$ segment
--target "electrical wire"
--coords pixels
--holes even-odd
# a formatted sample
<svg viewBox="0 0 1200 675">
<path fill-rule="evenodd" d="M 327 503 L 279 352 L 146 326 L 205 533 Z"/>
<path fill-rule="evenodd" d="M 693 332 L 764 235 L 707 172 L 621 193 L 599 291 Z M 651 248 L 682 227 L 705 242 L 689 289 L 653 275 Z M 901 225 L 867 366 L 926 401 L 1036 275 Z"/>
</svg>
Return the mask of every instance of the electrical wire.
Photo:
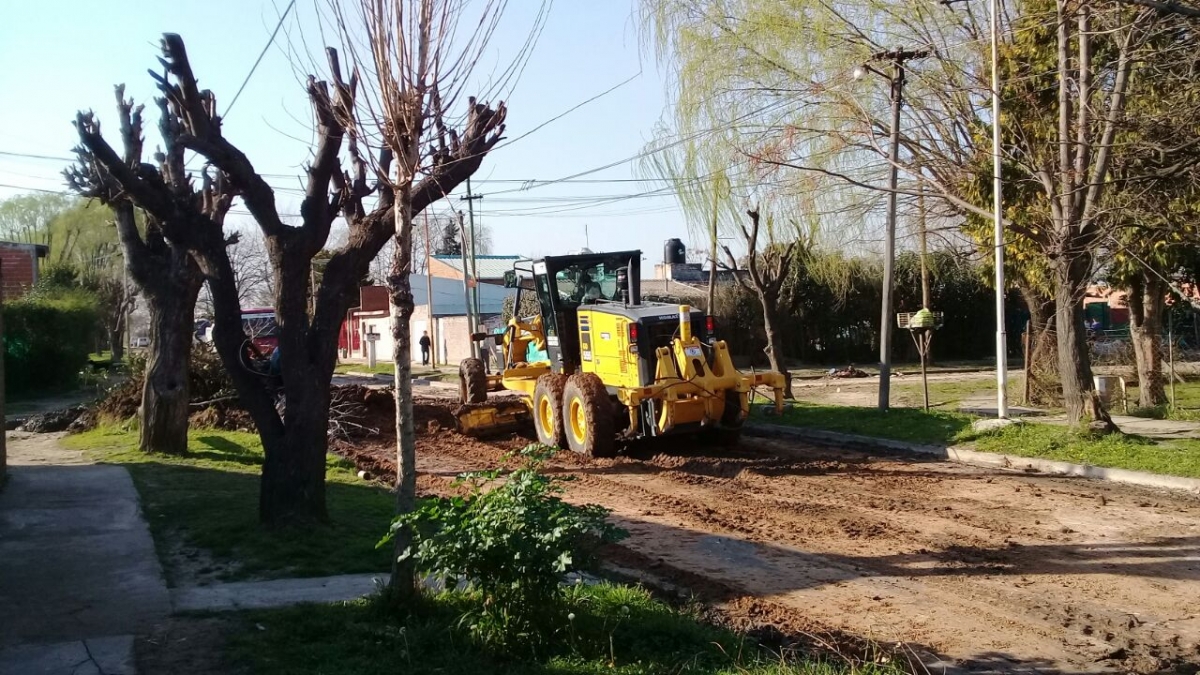
<svg viewBox="0 0 1200 675">
<path fill-rule="evenodd" d="M 246 87 L 254 73 L 273 43 L 283 24 L 286 18 L 291 11 L 295 4 L 295 0 L 290 1 L 278 21 L 266 44 L 261 51 L 230 103 L 226 108 L 223 117 L 227 117 Z"/>
</svg>

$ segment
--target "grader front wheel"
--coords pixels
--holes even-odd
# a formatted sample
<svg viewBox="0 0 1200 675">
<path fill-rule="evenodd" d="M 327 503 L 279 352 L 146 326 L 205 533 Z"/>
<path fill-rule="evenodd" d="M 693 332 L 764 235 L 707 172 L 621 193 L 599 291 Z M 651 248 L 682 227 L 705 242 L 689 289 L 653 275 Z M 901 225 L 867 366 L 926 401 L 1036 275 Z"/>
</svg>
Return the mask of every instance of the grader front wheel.
<svg viewBox="0 0 1200 675">
<path fill-rule="evenodd" d="M 466 404 L 477 403 L 484 403 L 487 399 L 488 382 L 483 362 L 476 358 L 466 358 L 460 364 L 460 403 Z"/>
<path fill-rule="evenodd" d="M 569 378 L 564 392 L 563 411 L 567 443 L 573 452 L 592 457 L 604 457 L 613 454 L 615 433 L 612 406 L 606 387 L 597 375 L 589 373 L 578 373 Z"/>
<path fill-rule="evenodd" d="M 545 445 L 561 448 L 567 447 L 567 441 L 563 419 L 563 400 L 567 377 L 560 374 L 546 374 L 538 377 L 533 397 L 533 412 L 536 430 L 539 442 Z"/>
</svg>

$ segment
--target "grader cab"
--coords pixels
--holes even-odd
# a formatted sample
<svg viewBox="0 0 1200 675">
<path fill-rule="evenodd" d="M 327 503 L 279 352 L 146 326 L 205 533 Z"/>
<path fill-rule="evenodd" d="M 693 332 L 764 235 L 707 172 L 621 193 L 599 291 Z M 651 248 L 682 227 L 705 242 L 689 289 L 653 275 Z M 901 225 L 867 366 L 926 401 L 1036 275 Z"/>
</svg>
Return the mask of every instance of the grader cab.
<svg viewBox="0 0 1200 675">
<path fill-rule="evenodd" d="M 513 308 L 518 312 L 524 294 L 534 294 L 539 311 L 535 316 L 513 317 L 502 336 L 476 335 L 479 340 L 496 340 L 504 367 L 498 374 L 488 375 L 479 359 L 465 359 L 460 366 L 461 406 L 457 420 L 465 433 L 480 435 L 533 423 L 540 442 L 591 456 L 612 455 L 617 441 L 692 432 L 711 433 L 736 438 L 748 414 L 752 391 L 771 392 L 777 411 L 782 408 L 784 377 L 772 371 L 745 375 L 734 367 L 725 341 L 717 339 L 713 318 L 688 306 L 642 301 L 640 291 L 640 251 L 556 256 L 519 262 L 506 277 L 506 286 L 518 289 Z M 498 391 L 517 392 L 517 397 L 490 396 Z"/>
</svg>

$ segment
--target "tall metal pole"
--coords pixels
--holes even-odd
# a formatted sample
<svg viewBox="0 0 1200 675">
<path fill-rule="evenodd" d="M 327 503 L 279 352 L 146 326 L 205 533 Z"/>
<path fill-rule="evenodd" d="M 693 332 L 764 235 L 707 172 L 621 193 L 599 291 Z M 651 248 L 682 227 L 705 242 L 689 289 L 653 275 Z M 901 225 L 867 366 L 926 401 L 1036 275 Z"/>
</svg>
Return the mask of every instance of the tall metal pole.
<svg viewBox="0 0 1200 675">
<path fill-rule="evenodd" d="M 890 161 L 887 228 L 886 228 L 884 262 L 884 276 L 882 298 L 878 404 L 880 410 L 888 410 L 890 403 L 890 376 L 891 366 L 892 324 L 894 320 L 893 297 L 898 178 L 899 144 L 899 128 L 905 71 L 902 61 L 897 58 L 894 62 L 894 70 L 891 80 L 891 116 L 889 157 Z"/>
<path fill-rule="evenodd" d="M 716 184 L 713 185 L 713 210 L 711 215 L 709 232 L 710 238 L 710 265 L 707 294 L 707 304 L 706 308 L 708 316 L 715 316 L 715 296 L 717 273 L 718 241 L 718 219 L 719 197 Z"/>
<path fill-rule="evenodd" d="M 932 303 L 931 297 L 930 278 L 928 264 L 927 225 L 927 214 L 925 206 L 925 186 L 922 180 L 918 188 L 918 206 L 919 226 L 920 264 L 922 295 L 922 308 L 930 310 Z"/>
<path fill-rule="evenodd" d="M 992 139 L 993 161 L 993 194 L 995 289 L 996 319 L 997 399 L 997 416 L 1001 419 L 1008 418 L 1007 387 L 1007 344 L 1005 320 L 1004 228 L 1003 223 L 1001 160 L 1001 119 L 998 65 L 999 19 L 998 0 L 990 0 L 991 64 L 993 135 Z"/>
<path fill-rule="evenodd" d="M 468 270 L 467 261 L 466 234 L 463 215 L 460 210 L 457 214 L 460 233 L 460 238 L 463 242 L 460 247 L 460 251 L 462 259 L 463 269 L 464 309 L 466 314 L 469 338 L 475 332 L 476 328 L 472 313 L 470 287 L 467 270 Z M 472 357 L 478 358 L 477 348 L 477 344 L 473 339 L 469 339 Z"/>
<path fill-rule="evenodd" d="M 431 353 L 431 364 L 436 369 L 438 362 L 437 356 L 438 346 L 432 282 L 431 269 L 432 241 L 430 237 L 428 210 L 423 211 L 426 261 L 427 318 L 432 348 Z"/>
</svg>

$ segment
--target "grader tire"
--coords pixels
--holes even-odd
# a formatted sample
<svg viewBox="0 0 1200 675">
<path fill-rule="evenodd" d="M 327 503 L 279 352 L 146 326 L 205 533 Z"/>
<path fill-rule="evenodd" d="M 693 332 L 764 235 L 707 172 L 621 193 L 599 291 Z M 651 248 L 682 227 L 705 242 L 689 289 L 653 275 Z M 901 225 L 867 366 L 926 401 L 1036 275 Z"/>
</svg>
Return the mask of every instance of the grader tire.
<svg viewBox="0 0 1200 675">
<path fill-rule="evenodd" d="M 567 383 L 566 375 L 548 373 L 541 376 L 537 380 L 533 397 L 533 413 L 538 440 L 544 445 L 561 448 L 568 448 L 562 412 L 564 391 Z"/>
<path fill-rule="evenodd" d="M 615 442 L 613 407 L 607 390 L 598 376 L 591 373 L 577 373 L 568 379 L 564 394 L 563 415 L 566 429 L 567 443 L 572 451 L 590 457 L 605 457 L 613 455 Z"/>
<path fill-rule="evenodd" d="M 488 381 L 483 362 L 476 358 L 466 358 L 460 364 L 460 403 L 466 404 L 486 402 L 487 396 Z"/>
<path fill-rule="evenodd" d="M 721 426 L 726 429 L 740 429 L 745 420 L 741 418 L 741 394 L 732 388 L 725 391 L 725 406 L 721 421 Z"/>
<path fill-rule="evenodd" d="M 720 425 L 716 433 L 716 440 L 721 446 L 730 447 L 739 445 L 744 421 L 740 416 L 741 402 L 741 395 L 735 390 L 730 389 L 725 391 L 725 406 Z"/>
</svg>

